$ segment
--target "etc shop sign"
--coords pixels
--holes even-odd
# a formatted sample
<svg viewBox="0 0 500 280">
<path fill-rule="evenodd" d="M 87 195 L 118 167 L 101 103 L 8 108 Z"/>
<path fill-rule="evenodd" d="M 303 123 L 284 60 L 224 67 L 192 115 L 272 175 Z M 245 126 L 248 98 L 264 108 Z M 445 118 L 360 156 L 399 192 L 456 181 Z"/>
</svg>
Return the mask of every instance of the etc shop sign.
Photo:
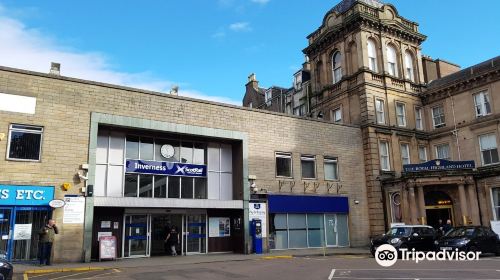
<svg viewBox="0 0 500 280">
<path fill-rule="evenodd" d="M 54 197 L 54 186 L 27 186 L 5 185 L 0 185 L 0 205 L 32 206 L 47 206 Z"/>
<path fill-rule="evenodd" d="M 126 160 L 126 172 L 129 173 L 152 174 L 157 175 L 182 176 L 195 177 L 207 177 L 207 165 L 202 165 L 177 163 L 158 161 L 136 160 Z"/>
</svg>

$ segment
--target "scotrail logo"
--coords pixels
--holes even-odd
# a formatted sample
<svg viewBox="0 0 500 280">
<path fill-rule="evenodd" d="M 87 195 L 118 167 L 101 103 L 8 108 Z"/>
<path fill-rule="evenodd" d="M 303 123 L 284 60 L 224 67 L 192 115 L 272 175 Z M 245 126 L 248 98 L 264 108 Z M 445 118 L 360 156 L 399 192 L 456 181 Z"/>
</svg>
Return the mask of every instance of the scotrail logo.
<svg viewBox="0 0 500 280">
<path fill-rule="evenodd" d="M 427 252 L 417 251 L 413 248 L 411 251 L 406 248 L 400 248 L 399 251 L 393 246 L 388 244 L 384 244 L 377 248 L 375 255 L 376 262 L 380 265 L 384 267 L 389 267 L 393 265 L 397 262 L 398 258 L 398 254 L 402 261 L 412 261 L 418 264 L 420 262 L 425 260 L 430 261 L 445 261 L 449 260 L 456 261 L 470 261 L 479 260 L 479 256 L 482 252 L 475 252 L 471 251 L 469 252 L 459 251 L 458 249 L 452 250 L 431 251 Z"/>
</svg>

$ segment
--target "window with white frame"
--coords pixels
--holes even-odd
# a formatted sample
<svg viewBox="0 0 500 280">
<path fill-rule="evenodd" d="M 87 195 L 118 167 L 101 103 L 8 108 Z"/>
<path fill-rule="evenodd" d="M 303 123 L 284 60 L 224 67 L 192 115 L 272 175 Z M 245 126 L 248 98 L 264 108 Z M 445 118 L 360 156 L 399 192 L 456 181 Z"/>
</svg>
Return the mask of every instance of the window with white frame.
<svg viewBox="0 0 500 280">
<path fill-rule="evenodd" d="M 491 189 L 492 198 L 493 206 L 494 217 L 493 218 L 498 221 L 499 219 L 500 221 L 500 187 L 496 187 Z"/>
<path fill-rule="evenodd" d="M 432 108 L 432 112 L 433 124 L 434 128 L 444 127 L 445 125 L 445 118 L 444 109 L 442 105 L 440 105 Z"/>
<path fill-rule="evenodd" d="M 290 153 L 277 152 L 275 153 L 276 165 L 276 177 L 288 177 L 288 178 L 292 177 L 292 154 Z"/>
<path fill-rule="evenodd" d="M 412 54 L 407 50 L 405 53 L 405 78 L 413 82 L 415 81 L 414 73 L 413 58 Z"/>
<path fill-rule="evenodd" d="M 483 91 L 474 95 L 474 99 L 476 116 L 477 117 L 485 116 L 491 114 L 491 108 L 490 104 L 489 95 L 487 91 Z"/>
<path fill-rule="evenodd" d="M 410 163 L 410 153 L 409 144 L 405 143 L 401 143 L 400 147 L 401 151 L 401 160 L 403 165 L 411 164 Z"/>
<path fill-rule="evenodd" d="M 332 67 L 333 79 L 333 83 L 336 83 L 340 81 L 342 77 L 342 70 L 341 57 L 341 53 L 338 51 L 336 51 L 332 56 Z"/>
<path fill-rule="evenodd" d="M 450 160 L 450 148 L 449 144 L 441 144 L 435 146 L 436 153 L 436 157 L 437 159 L 441 159 Z"/>
<path fill-rule="evenodd" d="M 325 156 L 324 159 L 324 168 L 325 180 L 338 180 L 338 159 L 335 157 L 331 157 Z"/>
<path fill-rule="evenodd" d="M 335 123 L 341 123 L 342 121 L 342 111 L 341 107 L 339 107 L 331 111 L 331 120 Z"/>
<path fill-rule="evenodd" d="M 415 115 L 416 129 L 419 130 L 423 130 L 423 115 L 422 108 L 420 107 L 415 107 Z"/>
<path fill-rule="evenodd" d="M 425 146 L 420 146 L 418 147 L 418 151 L 419 159 L 420 163 L 423 163 L 428 161 L 427 156 L 427 150 Z"/>
<path fill-rule="evenodd" d="M 272 89 L 267 89 L 265 92 L 265 102 L 267 106 L 270 106 L 271 105 L 272 97 Z"/>
<path fill-rule="evenodd" d="M 385 124 L 385 116 L 384 107 L 385 107 L 383 99 L 378 99 L 378 97 L 375 101 L 375 106 L 377 122 L 379 124 Z"/>
<path fill-rule="evenodd" d="M 389 75 L 393 76 L 398 77 L 397 62 L 397 54 L 396 50 L 393 45 L 388 45 L 386 49 L 387 53 L 387 66 Z"/>
<path fill-rule="evenodd" d="M 41 155 L 42 136 L 43 132 L 43 127 L 37 126 L 26 125 L 18 124 L 11 124 L 9 128 L 9 139 L 8 144 L 7 159 L 12 160 L 35 161 L 40 161 Z"/>
<path fill-rule="evenodd" d="M 405 127 L 406 125 L 406 115 L 405 104 L 400 102 L 396 102 L 396 110 L 397 122 L 398 126 Z"/>
<path fill-rule="evenodd" d="M 301 168 L 302 178 L 305 179 L 314 179 L 316 178 L 315 165 L 315 156 L 311 155 L 302 155 L 301 158 Z"/>
<path fill-rule="evenodd" d="M 381 170 L 387 171 L 390 170 L 390 164 L 389 149 L 389 145 L 387 141 L 380 141 L 379 145 L 380 161 L 381 166 Z"/>
<path fill-rule="evenodd" d="M 481 153 L 481 158 L 483 166 L 484 165 L 494 164 L 499 162 L 499 158 L 497 146 L 496 137 L 494 133 L 490 133 L 492 134 L 488 134 L 479 136 L 479 141 Z"/>
<path fill-rule="evenodd" d="M 377 57 L 376 44 L 374 40 L 372 39 L 368 39 L 367 43 L 368 45 L 368 56 L 369 70 L 373 71 L 374 72 L 378 72 L 377 61 Z"/>
</svg>

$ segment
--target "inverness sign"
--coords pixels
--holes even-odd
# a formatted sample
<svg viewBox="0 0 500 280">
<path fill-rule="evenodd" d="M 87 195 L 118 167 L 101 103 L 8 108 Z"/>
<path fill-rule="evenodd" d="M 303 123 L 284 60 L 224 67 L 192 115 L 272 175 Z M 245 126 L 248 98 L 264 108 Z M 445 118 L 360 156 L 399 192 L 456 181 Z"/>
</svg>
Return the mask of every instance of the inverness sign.
<svg viewBox="0 0 500 280">
<path fill-rule="evenodd" d="M 467 161 L 450 161 L 442 159 L 437 159 L 435 160 L 431 160 L 424 163 L 418 164 L 411 164 L 403 165 L 403 171 L 406 172 L 434 171 L 443 171 L 460 170 L 475 169 L 475 163 L 473 160 Z"/>
<path fill-rule="evenodd" d="M 207 169 L 206 165 L 187 164 L 181 163 L 176 163 L 160 161 L 134 160 L 126 160 L 126 173 L 133 173 L 150 174 L 159 175 L 181 176 L 198 177 L 206 177 L 207 173 Z"/>
</svg>

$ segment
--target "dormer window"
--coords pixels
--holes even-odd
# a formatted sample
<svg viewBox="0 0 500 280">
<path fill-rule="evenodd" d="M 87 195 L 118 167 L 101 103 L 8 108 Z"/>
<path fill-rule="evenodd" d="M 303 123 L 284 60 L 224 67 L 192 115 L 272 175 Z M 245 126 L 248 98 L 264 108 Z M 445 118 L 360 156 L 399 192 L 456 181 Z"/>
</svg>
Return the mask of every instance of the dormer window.
<svg viewBox="0 0 500 280">
<path fill-rule="evenodd" d="M 334 84 L 338 82 L 342 79 L 342 72 L 341 57 L 341 53 L 338 51 L 336 51 L 332 56 L 332 64 L 333 82 Z"/>
<path fill-rule="evenodd" d="M 272 95 L 272 89 L 269 89 L 265 91 L 265 102 L 267 106 L 270 106 L 271 105 Z"/>
</svg>

